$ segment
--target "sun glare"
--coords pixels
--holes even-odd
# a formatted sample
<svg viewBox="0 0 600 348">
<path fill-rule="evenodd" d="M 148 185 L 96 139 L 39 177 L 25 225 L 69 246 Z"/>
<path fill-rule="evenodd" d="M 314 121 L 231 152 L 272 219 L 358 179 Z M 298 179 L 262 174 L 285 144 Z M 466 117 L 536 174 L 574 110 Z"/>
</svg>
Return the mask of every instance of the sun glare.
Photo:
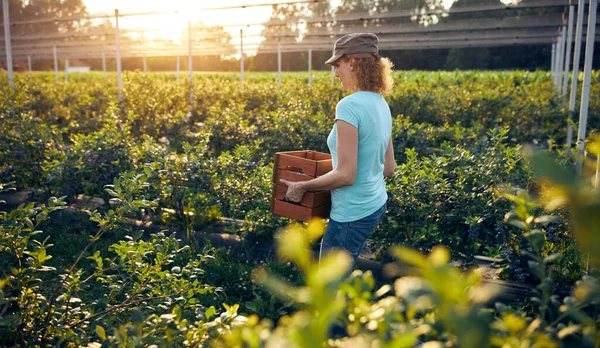
<svg viewBox="0 0 600 348">
<path fill-rule="evenodd" d="M 235 42 L 239 42 L 239 32 L 241 27 L 248 37 L 244 39 L 244 45 L 256 44 L 262 40 L 258 35 L 262 30 L 263 26 L 233 26 L 267 21 L 271 15 L 271 7 L 252 7 L 241 9 L 213 10 L 201 10 L 205 8 L 213 8 L 217 6 L 232 6 L 256 3 L 259 1 L 241 0 L 226 0 L 217 2 L 213 1 L 173 0 L 166 2 L 162 0 L 130 0 L 126 1 L 116 0 L 84 0 L 87 9 L 90 14 L 101 13 L 111 13 L 118 8 L 121 14 L 136 13 L 162 12 L 156 15 L 130 16 L 120 18 L 119 26 L 133 38 L 143 37 L 150 40 L 170 40 L 177 44 L 187 40 L 187 32 L 188 20 L 194 24 L 201 23 L 208 26 L 225 26 L 224 30 L 230 34 Z"/>
</svg>

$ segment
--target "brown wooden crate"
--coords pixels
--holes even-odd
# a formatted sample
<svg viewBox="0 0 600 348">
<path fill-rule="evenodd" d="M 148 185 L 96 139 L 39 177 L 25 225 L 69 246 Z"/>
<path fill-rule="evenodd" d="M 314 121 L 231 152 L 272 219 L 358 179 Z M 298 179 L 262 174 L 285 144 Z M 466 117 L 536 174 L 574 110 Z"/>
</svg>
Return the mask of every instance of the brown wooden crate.
<svg viewBox="0 0 600 348">
<path fill-rule="evenodd" d="M 285 170 L 277 170 L 276 173 L 274 183 L 278 184 L 282 184 L 279 179 L 283 179 L 288 180 L 293 182 L 306 181 L 313 179 L 314 177 L 307 175 L 293 172 Z"/>
<path fill-rule="evenodd" d="M 276 153 L 276 164 L 275 169 L 280 169 L 294 171 L 300 171 L 304 174 L 314 177 L 322 175 L 332 170 L 332 161 L 330 155 L 313 151 L 307 151 L 282 152 Z M 311 159 L 312 158 L 319 158 L 319 160 Z"/>
<path fill-rule="evenodd" d="M 306 150 L 301 151 L 296 151 L 280 152 L 276 153 L 274 162 L 273 183 L 271 202 L 271 212 L 277 215 L 283 216 L 306 222 L 315 217 L 328 217 L 330 209 L 330 191 L 325 191 L 306 193 L 300 205 L 284 201 L 285 194 L 287 187 L 278 180 L 283 179 L 296 182 L 301 181 L 307 181 L 324 174 L 332 170 L 332 164 L 331 155 L 314 151 Z"/>
<path fill-rule="evenodd" d="M 272 213 L 278 215 L 295 219 L 300 221 L 309 222 L 313 218 L 325 218 L 329 217 L 330 205 L 325 205 L 320 207 L 314 208 L 305 207 L 300 205 L 287 202 L 279 200 L 273 200 L 273 206 Z"/>
<path fill-rule="evenodd" d="M 319 207 L 331 203 L 330 192 L 328 191 L 317 191 L 315 192 L 306 192 L 303 197 L 302 201 L 299 203 L 303 206 L 311 208 Z M 274 184 L 275 188 L 275 200 L 285 200 L 285 195 L 287 191 L 287 186 L 284 185 Z"/>
</svg>

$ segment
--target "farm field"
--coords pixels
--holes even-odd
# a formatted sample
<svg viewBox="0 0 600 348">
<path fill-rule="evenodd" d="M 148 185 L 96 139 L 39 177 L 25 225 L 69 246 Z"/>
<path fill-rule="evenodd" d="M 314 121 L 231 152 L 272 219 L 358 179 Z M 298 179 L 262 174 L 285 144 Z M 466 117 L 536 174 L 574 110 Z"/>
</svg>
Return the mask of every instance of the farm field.
<svg viewBox="0 0 600 348">
<path fill-rule="evenodd" d="M 0 80 L 0 190 L 5 200 L 21 192 L 29 192 L 25 205 L 0 204 L 0 345 L 67 345 L 252 346 L 292 342 L 302 346 L 333 345 L 412 347 L 417 340 L 438 342 L 442 346 L 554 347 L 565 346 L 592 347 L 600 345 L 597 263 L 599 196 L 591 187 L 600 141 L 589 141 L 589 161 L 580 180 L 567 169 L 574 166 L 576 151 L 564 147 L 568 116 L 553 89 L 551 74 L 541 71 L 483 71 L 441 72 L 403 71 L 394 73 L 395 88 L 387 98 L 392 112 L 396 172 L 387 182 L 388 211 L 369 245 L 369 257 L 389 266 L 390 275 L 409 267 L 417 273 L 386 282 L 358 270 L 346 281 L 335 266 L 348 261 L 340 256 L 319 267 L 311 258 L 309 249 L 317 248 L 322 222 L 300 225 L 269 213 L 274 153 L 302 149 L 327 152 L 326 139 L 332 125 L 336 104 L 345 94 L 328 72 L 314 72 L 310 88 L 306 73 L 284 73 L 282 87 L 278 87 L 276 73 L 246 73 L 243 89 L 236 73 L 194 74 L 194 105 L 190 108 L 189 82 L 183 73 L 177 83 L 175 73 L 124 73 L 122 102 L 118 102 L 116 76 L 98 73 L 61 75 L 57 84 L 52 73 L 17 74 L 14 90 Z M 196 241 L 195 232 L 213 230 L 224 218 L 244 221 L 226 231 L 247 242 L 274 244 L 279 256 L 256 260 Z M 481 283 L 481 276 L 466 270 L 476 255 L 499 259 L 495 278 L 532 287 L 532 297 L 507 305 L 493 303 L 494 290 Z M 600 131 L 600 73 L 592 77 L 588 130 L 590 140 Z M 149 222 L 166 230 L 159 233 L 138 233 L 128 223 L 131 219 Z M 327 342 L 329 324 L 341 329 Z M 88 208 L 93 197 L 98 207 Z M 459 271 L 450 261 L 464 265 Z M 332 290 L 341 285 L 341 294 Z"/>
</svg>

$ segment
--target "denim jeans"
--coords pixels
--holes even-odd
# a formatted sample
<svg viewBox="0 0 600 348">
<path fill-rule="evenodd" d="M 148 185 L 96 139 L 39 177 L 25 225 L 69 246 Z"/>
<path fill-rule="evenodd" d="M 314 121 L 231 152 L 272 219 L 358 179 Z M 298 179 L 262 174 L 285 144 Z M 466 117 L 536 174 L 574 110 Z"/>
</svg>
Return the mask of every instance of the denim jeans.
<svg viewBox="0 0 600 348">
<path fill-rule="evenodd" d="M 355 264 L 358 257 L 365 246 L 367 240 L 374 232 L 387 209 L 387 205 L 385 204 L 372 214 L 359 220 L 348 222 L 338 222 L 329 218 L 329 223 L 321 242 L 320 255 L 320 261 L 327 252 L 335 250 L 343 250 L 349 253 L 353 257 L 353 262 L 349 270 L 348 275 L 350 274 Z"/>
</svg>

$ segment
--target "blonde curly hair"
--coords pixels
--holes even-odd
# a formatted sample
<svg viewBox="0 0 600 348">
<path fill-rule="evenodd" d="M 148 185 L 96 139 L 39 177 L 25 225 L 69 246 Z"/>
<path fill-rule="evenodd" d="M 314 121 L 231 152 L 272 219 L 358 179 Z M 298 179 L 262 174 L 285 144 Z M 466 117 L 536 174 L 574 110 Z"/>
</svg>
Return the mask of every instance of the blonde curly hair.
<svg viewBox="0 0 600 348">
<path fill-rule="evenodd" d="M 354 68 L 354 75 L 356 84 L 359 89 L 365 91 L 371 91 L 385 95 L 389 94 L 393 86 L 393 80 L 391 73 L 394 65 L 388 58 L 380 57 L 370 53 L 359 53 L 355 54 L 347 54 L 340 58 L 347 62 L 349 60 Z"/>
</svg>

